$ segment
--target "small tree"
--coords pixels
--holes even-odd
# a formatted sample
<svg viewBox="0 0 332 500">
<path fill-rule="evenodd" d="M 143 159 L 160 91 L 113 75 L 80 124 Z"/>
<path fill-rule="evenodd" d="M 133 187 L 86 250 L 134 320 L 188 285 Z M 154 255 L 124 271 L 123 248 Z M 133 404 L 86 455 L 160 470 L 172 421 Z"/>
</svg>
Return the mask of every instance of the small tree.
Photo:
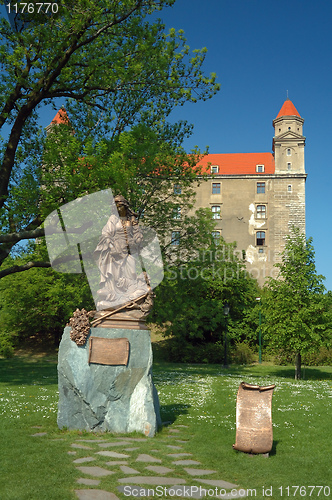
<svg viewBox="0 0 332 500">
<path fill-rule="evenodd" d="M 175 261 L 177 250 L 174 249 L 174 263 L 167 265 L 164 281 L 157 287 L 155 305 L 150 320 L 163 327 L 163 335 L 172 339 L 171 360 L 186 362 L 221 362 L 224 354 L 224 347 L 225 317 L 223 307 L 228 301 L 231 311 L 228 323 L 228 337 L 231 344 L 242 339 L 238 326 L 243 320 L 245 311 L 255 305 L 255 300 L 257 283 L 245 271 L 243 260 L 238 257 L 235 244 L 226 243 L 221 237 L 220 245 L 216 245 L 212 242 L 211 246 L 207 249 L 196 252 L 196 258 L 185 262 Z"/>
<path fill-rule="evenodd" d="M 322 345 L 327 345 L 331 327 L 330 317 L 323 282 L 324 276 L 317 274 L 315 264 L 313 247 L 311 238 L 307 239 L 300 229 L 293 227 L 290 234 L 286 240 L 286 244 L 281 263 L 275 265 L 279 270 L 277 278 L 269 278 L 266 286 L 267 292 L 263 305 L 265 314 L 264 329 L 264 337 L 269 339 L 272 346 L 277 349 L 281 349 L 289 355 L 295 355 L 295 379 L 301 379 L 301 354 L 314 351 Z"/>
</svg>

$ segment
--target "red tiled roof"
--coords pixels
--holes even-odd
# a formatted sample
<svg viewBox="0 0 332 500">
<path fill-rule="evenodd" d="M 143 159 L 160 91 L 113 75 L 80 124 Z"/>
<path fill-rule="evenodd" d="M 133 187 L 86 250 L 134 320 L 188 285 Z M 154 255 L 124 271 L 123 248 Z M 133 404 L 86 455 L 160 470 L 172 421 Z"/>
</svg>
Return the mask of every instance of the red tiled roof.
<svg viewBox="0 0 332 500">
<path fill-rule="evenodd" d="M 206 173 L 210 173 L 212 165 L 218 165 L 219 169 L 218 173 L 222 175 L 237 174 L 239 175 L 244 174 L 257 174 L 256 169 L 256 165 L 264 165 L 264 172 L 259 175 L 270 174 L 274 174 L 275 168 L 274 157 L 272 153 L 237 153 L 233 154 L 207 154 L 197 165 L 201 165 Z"/>
<path fill-rule="evenodd" d="M 69 119 L 66 111 L 64 108 L 60 108 L 59 110 L 53 119 L 51 123 L 52 124 L 65 124 L 69 123 Z"/>
<path fill-rule="evenodd" d="M 284 116 L 296 116 L 300 117 L 300 115 L 292 102 L 288 98 L 284 103 L 278 114 L 276 118 L 278 118 Z"/>
</svg>

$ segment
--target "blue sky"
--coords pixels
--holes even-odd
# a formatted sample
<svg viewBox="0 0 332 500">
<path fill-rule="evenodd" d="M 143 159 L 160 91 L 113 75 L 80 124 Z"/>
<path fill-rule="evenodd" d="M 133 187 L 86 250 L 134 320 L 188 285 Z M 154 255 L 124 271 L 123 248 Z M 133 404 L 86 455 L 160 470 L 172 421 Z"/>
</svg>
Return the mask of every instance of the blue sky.
<svg viewBox="0 0 332 500">
<path fill-rule="evenodd" d="M 188 151 L 196 145 L 203 151 L 208 144 L 210 153 L 271 152 L 273 132 L 272 121 L 277 115 L 288 94 L 301 116 L 305 119 L 304 133 L 307 138 L 306 149 L 306 170 L 308 174 L 306 186 L 306 207 L 307 235 L 312 237 L 315 250 L 317 272 L 326 276 L 326 288 L 332 290 L 332 268 L 329 255 L 332 248 L 332 232 L 329 225 L 331 204 L 332 176 L 328 145 L 332 138 L 332 84 L 331 50 L 332 46 L 332 2 L 324 0 L 313 2 L 294 0 L 272 2 L 264 0 L 178 0 L 173 7 L 162 11 L 159 15 L 169 28 L 183 29 L 191 49 L 207 47 L 208 51 L 204 67 L 206 73 L 215 72 L 221 85 L 219 93 L 210 100 L 177 108 L 172 115 L 173 120 L 184 119 L 194 124 L 194 133 L 184 144 Z M 42 111 L 41 124 L 46 127 L 55 113 L 48 107 L 48 113 Z"/>
<path fill-rule="evenodd" d="M 203 150 L 207 144 L 211 153 L 271 152 L 274 128 L 272 124 L 288 94 L 301 116 L 305 119 L 304 134 L 307 138 L 305 151 L 306 171 L 308 175 L 306 186 L 306 227 L 307 237 L 312 236 L 315 250 L 317 271 L 326 277 L 325 286 L 332 291 L 332 268 L 330 256 L 332 249 L 332 233 L 330 225 L 332 202 L 332 161 L 329 155 L 329 144 L 332 139 L 332 71 L 331 60 L 332 50 L 332 2 L 320 0 L 313 2 L 294 0 L 273 2 L 260 0 L 203 0 L 177 0 L 175 5 L 160 14 L 167 26 L 184 30 L 191 49 L 207 47 L 208 51 L 205 63 L 206 73 L 216 72 L 222 89 L 210 101 L 194 104 L 189 104 L 177 109 L 173 114 L 174 119 L 185 119 L 194 124 L 194 133 L 185 143 L 185 148 L 189 150 L 196 145 Z"/>
</svg>

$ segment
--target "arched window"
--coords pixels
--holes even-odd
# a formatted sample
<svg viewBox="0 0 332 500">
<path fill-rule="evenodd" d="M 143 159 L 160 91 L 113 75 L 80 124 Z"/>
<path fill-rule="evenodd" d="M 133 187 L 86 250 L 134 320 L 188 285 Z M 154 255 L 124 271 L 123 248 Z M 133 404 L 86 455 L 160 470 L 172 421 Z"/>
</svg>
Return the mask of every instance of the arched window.
<svg viewBox="0 0 332 500">
<path fill-rule="evenodd" d="M 221 232 L 219 231 L 212 231 L 212 237 L 215 245 L 219 245 L 220 243 L 221 236 Z"/>
<path fill-rule="evenodd" d="M 265 231 L 258 231 L 256 234 L 256 245 L 259 246 L 264 246 L 265 244 Z"/>
<path fill-rule="evenodd" d="M 266 205 L 257 205 L 256 212 L 256 218 L 261 219 L 265 219 L 266 217 Z"/>
<path fill-rule="evenodd" d="M 220 219 L 221 217 L 221 207 L 218 205 L 211 207 L 212 211 L 212 218 L 215 219 Z"/>
</svg>

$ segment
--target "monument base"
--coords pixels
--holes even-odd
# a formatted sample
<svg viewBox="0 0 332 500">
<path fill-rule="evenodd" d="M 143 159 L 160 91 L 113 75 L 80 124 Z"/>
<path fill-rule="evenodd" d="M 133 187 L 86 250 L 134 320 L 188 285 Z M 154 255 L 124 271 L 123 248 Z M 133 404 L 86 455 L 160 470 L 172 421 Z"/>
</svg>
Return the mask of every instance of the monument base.
<svg viewBox="0 0 332 500">
<path fill-rule="evenodd" d="M 158 428 L 161 424 L 158 395 L 152 380 L 152 349 L 149 331 L 120 328 L 91 328 L 90 333 L 84 346 L 79 346 L 70 339 L 70 327 L 65 327 L 59 349 L 58 362 L 58 381 L 59 387 L 58 424 L 59 428 L 63 428 L 92 431 L 107 431 L 115 433 L 128 433 L 136 431 L 151 437 L 155 435 Z M 105 339 L 123 339 L 124 346 L 129 344 L 129 351 L 126 357 L 125 353 L 114 354 L 108 358 L 107 351 L 112 350 L 112 342 Z M 106 340 L 91 343 L 92 349 L 98 349 L 103 351 L 91 354 L 90 343 L 90 337 L 98 337 Z M 120 345 L 120 350 L 122 343 L 117 341 L 113 345 Z M 108 349 L 102 350 L 103 342 Z"/>
</svg>

